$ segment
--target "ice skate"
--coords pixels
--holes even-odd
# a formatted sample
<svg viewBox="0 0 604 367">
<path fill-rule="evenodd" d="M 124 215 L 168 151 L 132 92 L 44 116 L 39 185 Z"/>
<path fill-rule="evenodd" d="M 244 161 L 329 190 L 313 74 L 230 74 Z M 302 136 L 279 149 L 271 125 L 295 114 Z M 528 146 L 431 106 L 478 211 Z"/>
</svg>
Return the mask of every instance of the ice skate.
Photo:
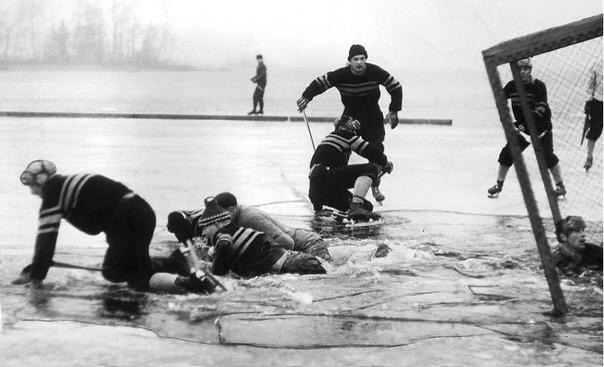
<svg viewBox="0 0 604 367">
<path fill-rule="evenodd" d="M 350 206 L 350 210 L 349 210 L 347 215 L 347 219 L 353 222 L 367 222 L 371 220 L 376 220 L 380 218 L 379 214 L 369 211 L 363 207 L 363 203 L 351 202 Z"/>
<path fill-rule="evenodd" d="M 253 115 L 257 114 L 257 111 L 255 110 L 253 110 L 249 112 L 248 111 L 247 115 Z"/>
<path fill-rule="evenodd" d="M 498 183 L 492 187 L 488 189 L 488 197 L 491 198 L 498 198 L 499 194 L 502 190 L 502 184 Z"/>
<path fill-rule="evenodd" d="M 556 197 L 560 199 L 565 199 L 565 196 L 567 192 L 563 183 L 561 182 L 557 184 L 556 183 L 556 188 L 554 191 Z"/>
<path fill-rule="evenodd" d="M 584 166 L 583 166 L 585 169 L 587 173 L 592 166 L 593 164 L 593 158 L 594 157 L 590 156 L 586 159 Z"/>
</svg>

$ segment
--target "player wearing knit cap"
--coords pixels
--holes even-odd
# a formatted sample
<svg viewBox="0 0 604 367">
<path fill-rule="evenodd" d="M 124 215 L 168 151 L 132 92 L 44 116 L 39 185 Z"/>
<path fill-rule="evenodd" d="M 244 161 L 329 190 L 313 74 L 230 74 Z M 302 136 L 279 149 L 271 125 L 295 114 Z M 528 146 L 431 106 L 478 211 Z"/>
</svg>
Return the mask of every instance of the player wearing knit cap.
<svg viewBox="0 0 604 367">
<path fill-rule="evenodd" d="M 350 47 L 348 54 L 348 66 L 329 72 L 313 80 L 303 93 L 297 104 L 300 111 L 304 110 L 313 98 L 333 87 L 337 88 L 340 93 L 344 109 L 342 114 L 350 116 L 357 120 L 361 123 L 360 134 L 364 139 L 375 144 L 383 151 L 383 142 L 385 135 L 384 124 L 389 123 L 393 129 L 398 125 L 398 113 L 401 109 L 402 101 L 402 88 L 400 83 L 386 71 L 374 64 L 366 62 L 368 55 L 366 49 L 361 45 L 355 44 Z M 378 103 L 380 96 L 380 85 L 382 85 L 391 96 L 388 113 L 385 119 Z"/>
<path fill-rule="evenodd" d="M 210 245 L 215 247 L 212 266 L 212 273 L 219 275 L 224 275 L 231 271 L 241 276 L 247 277 L 271 273 L 287 273 L 310 274 L 325 273 L 325 270 L 317 258 L 308 254 L 286 250 L 270 243 L 265 237 L 264 233 L 248 228 L 238 226 L 232 222 L 230 213 L 219 205 L 214 197 L 205 198 L 205 208 L 196 221 L 196 228 L 200 229 L 200 234 L 207 238 Z M 174 231 L 177 237 L 188 236 L 194 233 L 187 231 L 186 221 L 180 221 L 173 215 L 173 222 L 169 229 Z"/>
<path fill-rule="evenodd" d="M 550 171 L 556 185 L 555 196 L 565 196 L 566 190 L 563 181 L 558 158 L 554 152 L 551 115 L 551 111 L 548 103 L 546 85 L 540 80 L 532 77 L 533 64 L 529 58 L 517 60 L 521 81 L 526 92 L 526 96 L 531 113 L 547 167 Z M 522 134 L 531 137 L 521 104 L 520 98 L 514 79 L 506 84 L 503 90 L 506 97 L 511 100 L 512 111 L 515 118 L 516 138 L 522 152 L 531 144 Z M 496 198 L 502 190 L 505 179 L 510 168 L 513 164 L 513 156 L 508 142 L 502 149 L 498 157 L 499 166 L 496 185 L 487 190 L 489 197 Z"/>
</svg>

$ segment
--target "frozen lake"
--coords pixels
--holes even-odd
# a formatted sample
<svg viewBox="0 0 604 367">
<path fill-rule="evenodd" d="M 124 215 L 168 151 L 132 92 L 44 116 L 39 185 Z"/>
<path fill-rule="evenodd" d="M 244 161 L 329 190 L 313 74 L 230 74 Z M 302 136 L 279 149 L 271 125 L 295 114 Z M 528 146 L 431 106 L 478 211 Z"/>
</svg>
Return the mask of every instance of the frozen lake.
<svg viewBox="0 0 604 367">
<path fill-rule="evenodd" d="M 563 287 L 571 312 L 562 320 L 547 317 L 551 302 L 515 174 L 511 171 L 500 199 L 487 199 L 485 190 L 495 182 L 498 154 L 504 139 L 493 112 L 465 111 L 466 119 L 454 121 L 453 127 L 403 126 L 387 132 L 386 153 L 396 166 L 393 173 L 383 179 L 384 207 L 380 207 L 386 223 L 371 233 L 339 232 L 313 222 L 312 209 L 306 199 L 308 164 L 312 151 L 305 124 L 252 122 L 62 119 L 2 119 L 0 125 L 0 174 L 4 177 L 0 192 L 0 222 L 5 238 L 0 245 L 0 280 L 3 329 L 0 346 L 1 365 L 192 365 L 387 365 L 542 366 L 602 366 L 602 287 L 584 278 L 563 280 Z M 61 173 L 96 172 L 121 181 L 148 200 L 159 219 L 151 249 L 153 253 L 166 253 L 176 242 L 165 228 L 167 215 L 171 210 L 198 208 L 206 196 L 222 191 L 233 191 L 243 204 L 256 205 L 287 224 L 322 231 L 338 261 L 328 274 L 319 276 L 268 276 L 245 281 L 224 279 L 230 292 L 208 296 L 179 296 L 135 293 L 104 281 L 97 273 L 52 268 L 42 290 L 31 290 L 9 284 L 31 257 L 40 201 L 21 185 L 17 177 L 30 160 L 42 157 L 55 161 Z M 100 264 L 105 249 L 104 238 L 83 235 L 64 223 L 60 232 L 55 260 L 92 266 Z M 564 167 L 569 195 L 561 204 L 562 215 L 572 214 L 586 174 L 571 163 Z M 387 258 L 373 259 L 370 254 L 382 242 L 394 249 Z M 580 213 L 599 225 L 594 238 L 601 240 L 601 205 L 600 211 Z M 330 131 L 330 124 L 312 124 L 315 141 Z M 544 193 L 536 189 L 542 216 L 550 218 Z M 602 183 L 601 159 L 587 179 Z M 545 220 L 551 246 L 556 244 L 551 219 Z M 540 186 L 533 163 L 530 178 Z M 601 141 L 595 153 L 602 158 Z M 528 149 L 524 158 L 535 161 Z M 312 296 L 313 303 L 300 302 Z"/>
</svg>

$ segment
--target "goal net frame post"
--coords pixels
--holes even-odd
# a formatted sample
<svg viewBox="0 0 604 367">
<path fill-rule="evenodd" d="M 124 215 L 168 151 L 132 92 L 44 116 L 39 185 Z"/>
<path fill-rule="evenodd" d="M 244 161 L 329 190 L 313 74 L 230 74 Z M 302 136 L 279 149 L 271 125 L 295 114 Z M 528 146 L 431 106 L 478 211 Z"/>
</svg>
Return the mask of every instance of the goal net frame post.
<svg viewBox="0 0 604 367">
<path fill-rule="evenodd" d="M 536 242 L 537 247 L 553 302 L 555 312 L 561 315 L 566 314 L 568 310 L 561 288 L 545 230 L 528 174 L 527 168 L 521 153 L 512 119 L 497 67 L 505 64 L 509 64 L 516 87 L 535 153 L 540 173 L 545 189 L 557 232 L 562 220 L 558 203 L 544 158 L 543 152 L 529 105 L 525 89 L 520 79 L 520 73 L 516 62 L 521 59 L 534 56 L 552 51 L 602 36 L 602 13 L 595 16 L 506 41 L 483 51 L 483 59 L 503 129 L 514 160 L 514 164 Z"/>
</svg>

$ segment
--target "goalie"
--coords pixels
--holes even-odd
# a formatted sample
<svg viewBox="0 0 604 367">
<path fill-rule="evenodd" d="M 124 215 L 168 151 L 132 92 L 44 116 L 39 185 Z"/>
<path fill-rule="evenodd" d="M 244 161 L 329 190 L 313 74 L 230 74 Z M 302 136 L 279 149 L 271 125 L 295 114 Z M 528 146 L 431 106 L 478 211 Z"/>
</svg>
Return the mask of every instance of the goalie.
<svg viewBox="0 0 604 367">
<path fill-rule="evenodd" d="M 556 185 L 555 196 L 564 196 L 566 192 L 562 177 L 558 158 L 554 152 L 552 130 L 551 113 L 547 98 L 547 92 L 545 84 L 538 79 L 532 77 L 532 63 L 530 58 L 518 60 L 517 64 L 520 70 L 521 81 L 525 88 L 529 106 L 534 120 L 547 167 L 550 171 Z M 521 150 L 524 151 L 530 144 L 522 134 L 530 135 L 521 105 L 520 98 L 513 79 L 505 85 L 504 92 L 507 98 L 511 99 L 513 114 L 516 120 L 514 124 L 516 128 L 516 137 Z M 502 190 L 503 184 L 509 170 L 513 163 L 513 159 L 509 143 L 502 148 L 498 159 L 499 167 L 496 185 L 488 189 L 488 196 L 495 199 Z"/>
</svg>

